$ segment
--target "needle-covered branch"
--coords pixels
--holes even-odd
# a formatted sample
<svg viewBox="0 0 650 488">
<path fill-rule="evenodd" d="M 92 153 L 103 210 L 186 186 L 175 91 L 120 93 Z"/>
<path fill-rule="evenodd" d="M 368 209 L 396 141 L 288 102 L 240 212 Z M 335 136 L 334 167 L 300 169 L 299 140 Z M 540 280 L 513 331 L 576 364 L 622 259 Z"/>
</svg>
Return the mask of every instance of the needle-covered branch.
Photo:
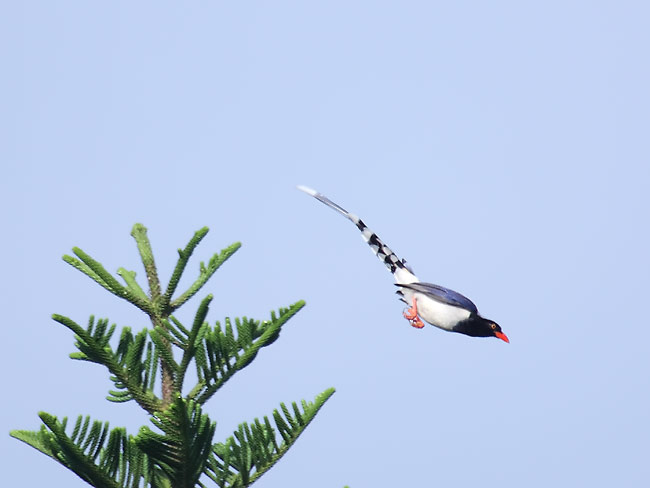
<svg viewBox="0 0 650 488">
<path fill-rule="evenodd" d="M 179 258 L 173 271 L 163 298 L 162 305 L 167 310 L 177 287 L 181 277 L 189 260 L 195 249 L 201 241 L 207 234 L 209 230 L 207 227 L 204 227 L 197 231 L 184 249 L 178 249 Z"/>
<path fill-rule="evenodd" d="M 90 318 L 88 327 L 85 329 L 69 318 L 55 314 L 52 318 L 74 332 L 76 340 L 75 345 L 80 351 L 69 356 L 74 359 L 88 361 L 104 365 L 114 377 L 114 382 L 120 387 L 128 389 L 128 397 L 116 401 L 126 401 L 132 397 L 143 408 L 150 413 L 160 410 L 160 400 L 154 395 L 152 391 L 143 386 L 149 382 L 151 371 L 143 380 L 141 372 L 132 364 L 140 357 L 133 349 L 142 350 L 143 341 L 142 337 L 143 333 L 138 334 L 139 340 L 135 341 L 128 331 L 123 332 L 122 339 L 118 348 L 119 354 L 115 353 L 111 347 L 109 341 L 115 329 L 114 325 L 107 331 L 108 320 L 99 320 L 95 326 L 94 316 Z M 130 356 L 131 364 L 130 369 L 128 360 Z"/>
<path fill-rule="evenodd" d="M 141 296 L 134 292 L 128 287 L 122 286 L 102 265 L 80 249 L 74 246 L 73 251 L 77 258 L 67 255 L 63 255 L 63 260 L 72 266 L 84 273 L 103 287 L 118 297 L 128 301 L 147 313 L 151 313 L 151 308 L 149 300 L 143 300 Z"/>
<path fill-rule="evenodd" d="M 145 292 L 136 281 L 136 272 L 127 270 L 123 268 L 119 268 L 117 273 L 125 282 L 129 290 L 135 295 L 145 302 L 149 302 L 149 298 Z"/>
<path fill-rule="evenodd" d="M 135 224 L 131 233 L 136 242 L 145 271 L 149 286 L 149 295 L 153 306 L 153 310 L 158 310 L 161 293 L 161 287 L 150 242 L 147 235 L 147 228 L 141 224 Z"/>
<path fill-rule="evenodd" d="M 203 262 L 200 263 L 200 272 L 199 276 L 193 284 L 180 296 L 169 304 L 170 313 L 172 313 L 186 302 L 200 290 L 203 286 L 224 262 L 229 258 L 241 247 L 240 243 L 236 242 L 213 256 L 209 261 L 207 266 L 207 268 Z M 178 261 L 185 259 L 182 255 Z"/>
<path fill-rule="evenodd" d="M 181 328 L 172 328 L 171 323 L 169 328 L 170 332 L 177 332 L 177 338 L 182 339 L 184 332 L 187 339 L 180 345 L 183 350 L 183 356 L 176 376 L 177 386 L 177 391 L 182 391 L 182 387 L 184 382 L 186 371 L 191 361 L 195 358 L 197 344 L 197 339 L 200 331 L 204 324 L 209 309 L 209 305 L 213 298 L 212 294 L 207 296 L 201 303 L 194 319 L 192 327 L 189 331 L 182 326 L 179 321 L 175 321 Z"/>
<path fill-rule="evenodd" d="M 138 488 L 144 480 L 145 485 L 160 486 L 163 479 L 160 475 L 160 471 L 139 448 L 133 437 L 128 436 L 124 428 L 115 428 L 110 431 L 108 422 L 91 421 L 90 417 L 79 416 L 70 434 L 66 434 L 67 424 L 67 417 L 60 421 L 54 416 L 40 411 L 39 416 L 44 424 L 38 432 L 16 430 L 11 432 L 12 437 L 20 440 L 42 452 L 69 469 L 82 479 L 94 487 L 109 488 Z"/>
<path fill-rule="evenodd" d="M 294 401 L 292 404 L 292 414 L 283 402 L 281 406 L 281 413 L 277 409 L 273 411 L 274 428 L 266 415 L 261 422 L 257 417 L 251 424 L 246 423 L 240 424 L 238 430 L 222 444 L 215 444 L 213 454 L 207 466 L 207 474 L 220 488 L 248 487 L 273 466 L 288 451 L 325 403 L 333 394 L 335 390 L 331 388 L 319 394 L 313 402 L 301 401 L 302 410 Z"/>
<path fill-rule="evenodd" d="M 152 418 L 152 422 L 163 434 L 155 433 L 147 427 L 142 427 L 135 441 L 139 447 L 163 472 L 175 488 L 194 488 L 203 473 L 205 465 L 212 449 L 212 441 L 216 427 L 216 423 L 211 421 L 207 415 L 202 413 L 200 406 L 196 402 L 183 400 L 179 395 L 172 404 L 164 412 L 158 413 Z"/>
<path fill-rule="evenodd" d="M 213 328 L 204 323 L 198 334 L 195 354 L 197 371 L 199 382 L 187 396 L 203 404 L 237 372 L 247 366 L 254 359 L 261 348 L 270 345 L 278 338 L 282 326 L 305 305 L 304 301 L 300 301 L 288 308 L 281 308 L 278 313 L 272 312 L 271 319 L 262 322 L 244 317 L 235 319 L 237 334 L 235 334 L 230 319 L 226 318 L 224 330 L 218 321 Z"/>
<path fill-rule="evenodd" d="M 65 418 L 63 423 L 59 422 L 57 418 L 42 411 L 39 415 L 47 430 L 43 427 L 39 433 L 32 433 L 21 431 L 12 432 L 13 436 L 35 447 L 72 471 L 79 477 L 93 486 L 100 488 L 121 488 L 118 483 L 95 463 L 108 434 L 108 425 L 97 421 L 93 423 L 92 428 L 88 431 L 88 417 L 84 424 L 81 415 L 77 421 L 72 438 L 65 433 Z"/>
</svg>

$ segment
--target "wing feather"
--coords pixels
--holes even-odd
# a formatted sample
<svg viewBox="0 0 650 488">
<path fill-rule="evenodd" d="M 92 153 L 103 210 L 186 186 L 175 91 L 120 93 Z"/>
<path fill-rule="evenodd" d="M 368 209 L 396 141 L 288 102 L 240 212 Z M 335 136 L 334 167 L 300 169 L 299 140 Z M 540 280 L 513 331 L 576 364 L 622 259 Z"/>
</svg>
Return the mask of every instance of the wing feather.
<svg viewBox="0 0 650 488">
<path fill-rule="evenodd" d="M 478 313 L 478 310 L 476 306 L 470 299 L 459 293 L 441 286 L 424 282 L 418 282 L 414 283 L 402 284 L 396 283 L 396 286 L 409 289 L 419 293 L 422 293 L 438 301 L 454 306 L 463 308 L 473 313 Z"/>
</svg>

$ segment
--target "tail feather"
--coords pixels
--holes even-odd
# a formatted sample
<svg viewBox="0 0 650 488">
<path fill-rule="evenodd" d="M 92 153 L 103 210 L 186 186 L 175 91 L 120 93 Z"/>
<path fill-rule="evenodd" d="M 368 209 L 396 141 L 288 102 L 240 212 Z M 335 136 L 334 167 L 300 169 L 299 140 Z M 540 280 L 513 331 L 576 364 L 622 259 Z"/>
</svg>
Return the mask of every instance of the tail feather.
<svg viewBox="0 0 650 488">
<path fill-rule="evenodd" d="M 367 226 L 359 217 L 349 212 L 320 193 L 310 188 L 303 186 L 298 186 L 298 189 L 312 196 L 324 204 L 340 213 L 354 224 L 360 231 L 363 239 L 368 244 L 375 255 L 381 260 L 394 276 L 397 283 L 410 283 L 418 281 L 411 268 L 407 265 L 405 260 L 401 259 L 371 230 Z"/>
</svg>

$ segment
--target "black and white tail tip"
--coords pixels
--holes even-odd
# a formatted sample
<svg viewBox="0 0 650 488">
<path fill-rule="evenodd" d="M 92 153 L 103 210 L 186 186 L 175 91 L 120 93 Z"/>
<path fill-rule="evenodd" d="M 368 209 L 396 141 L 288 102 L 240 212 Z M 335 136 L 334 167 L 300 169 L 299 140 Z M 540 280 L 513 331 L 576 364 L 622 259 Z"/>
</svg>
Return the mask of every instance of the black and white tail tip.
<svg viewBox="0 0 650 488">
<path fill-rule="evenodd" d="M 359 230 L 364 240 L 370 247 L 373 252 L 385 265 L 394 276 L 398 283 L 411 283 L 418 280 L 415 276 L 405 260 L 401 259 L 370 229 L 366 225 L 358 216 L 349 212 L 322 194 L 313 189 L 300 185 L 297 188 L 318 200 L 341 214 L 353 223 Z"/>
</svg>

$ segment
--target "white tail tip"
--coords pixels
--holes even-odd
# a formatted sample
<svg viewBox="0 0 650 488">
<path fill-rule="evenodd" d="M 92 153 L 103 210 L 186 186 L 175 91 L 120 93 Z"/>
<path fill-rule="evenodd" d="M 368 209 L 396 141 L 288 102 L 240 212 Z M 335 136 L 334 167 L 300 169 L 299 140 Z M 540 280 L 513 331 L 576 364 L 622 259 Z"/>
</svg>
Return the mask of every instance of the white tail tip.
<svg viewBox="0 0 650 488">
<path fill-rule="evenodd" d="M 297 189 L 298 189 L 314 197 L 318 194 L 318 192 L 308 187 L 301 185 L 297 185 Z"/>
</svg>

